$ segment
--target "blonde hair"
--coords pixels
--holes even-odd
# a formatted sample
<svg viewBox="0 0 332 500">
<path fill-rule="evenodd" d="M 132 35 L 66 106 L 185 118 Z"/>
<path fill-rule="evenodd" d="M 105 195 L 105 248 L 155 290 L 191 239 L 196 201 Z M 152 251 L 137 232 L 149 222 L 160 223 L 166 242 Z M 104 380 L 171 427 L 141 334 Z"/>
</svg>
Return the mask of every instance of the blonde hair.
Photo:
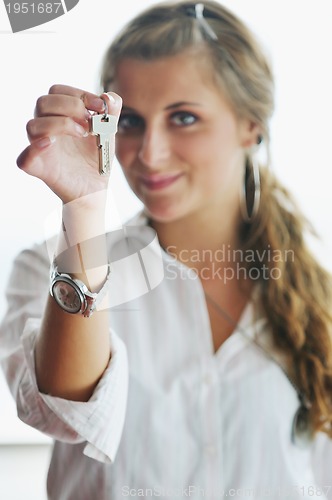
<svg viewBox="0 0 332 500">
<path fill-rule="evenodd" d="M 153 60 L 174 55 L 189 49 L 196 49 L 197 55 L 206 58 L 206 51 L 209 52 L 211 62 L 216 70 L 214 74 L 217 81 L 237 112 L 258 125 L 267 145 L 269 138 L 268 121 L 274 110 L 274 84 L 273 77 L 265 56 L 248 28 L 229 11 L 215 1 L 204 1 L 204 15 L 209 25 L 219 39 L 215 42 L 192 15 L 195 3 L 185 1 L 160 3 L 143 12 L 126 25 L 114 40 L 105 56 L 102 70 L 101 81 L 104 90 L 109 89 L 115 76 L 117 64 L 125 58 L 131 58 L 145 60 Z"/>
<path fill-rule="evenodd" d="M 280 271 L 280 279 L 261 279 L 262 291 L 262 306 L 271 326 L 275 346 L 281 349 L 288 356 L 290 366 L 296 367 L 296 379 L 299 389 L 311 402 L 310 417 L 315 431 L 323 430 L 332 438 L 332 412 L 331 393 L 332 385 L 331 302 L 332 296 L 330 275 L 321 267 L 309 251 L 305 242 L 305 233 L 311 228 L 296 206 L 289 193 L 277 180 L 269 169 L 261 168 L 261 201 L 259 213 L 252 224 L 243 223 L 241 232 L 243 247 L 257 250 L 257 255 L 267 248 L 282 252 L 292 249 L 295 260 L 272 262 L 267 258 L 263 261 L 248 263 L 248 267 L 258 266 L 277 267 Z M 208 0 L 204 2 L 204 18 L 216 36 L 211 38 L 210 30 L 206 30 L 195 16 L 195 4 L 186 0 L 160 3 L 144 11 L 130 22 L 117 36 L 106 53 L 102 70 L 101 81 L 104 91 L 110 90 L 117 71 L 117 66 L 125 57 L 151 61 L 190 50 L 196 57 L 209 55 L 208 59 L 212 64 L 214 78 L 221 90 L 228 98 L 238 116 L 247 118 L 257 124 L 262 135 L 267 151 L 269 146 L 269 120 L 274 110 L 274 80 L 267 58 L 249 29 L 230 11 L 215 1 Z"/>
</svg>

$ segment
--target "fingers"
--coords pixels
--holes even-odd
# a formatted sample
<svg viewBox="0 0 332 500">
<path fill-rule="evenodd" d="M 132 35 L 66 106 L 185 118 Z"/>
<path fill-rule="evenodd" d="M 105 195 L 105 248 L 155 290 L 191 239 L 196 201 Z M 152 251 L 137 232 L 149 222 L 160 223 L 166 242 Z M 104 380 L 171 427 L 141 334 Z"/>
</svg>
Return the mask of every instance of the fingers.
<svg viewBox="0 0 332 500">
<path fill-rule="evenodd" d="M 55 137 L 44 137 L 32 143 L 34 144 L 29 146 L 18 156 L 16 162 L 18 167 L 25 170 L 25 172 L 40 178 L 42 179 L 44 174 L 44 166 L 39 156 L 43 151 L 52 146 L 55 142 Z"/>
<path fill-rule="evenodd" d="M 43 137 L 53 137 L 61 135 L 69 135 L 75 137 L 85 137 L 88 135 L 89 127 L 87 120 L 84 125 L 79 124 L 70 117 L 62 116 L 47 116 L 33 119 L 28 122 L 26 127 L 29 140 L 31 143 Z"/>
<path fill-rule="evenodd" d="M 36 103 L 34 118 L 27 123 L 27 132 L 30 144 L 17 158 L 17 165 L 28 174 L 37 177 L 46 183 L 62 200 L 75 199 L 82 195 L 82 191 L 99 190 L 101 185 L 105 187 L 105 178 L 101 181 L 98 172 L 98 150 L 96 137 L 92 135 L 88 137 L 91 125 L 92 114 L 106 112 L 118 117 L 121 111 L 122 101 L 120 97 L 113 93 L 97 95 L 73 87 L 62 85 L 54 85 L 50 89 L 48 94 L 39 98 Z M 113 142 L 110 141 L 110 155 L 113 150 Z M 84 180 L 82 185 L 82 176 Z"/>
<path fill-rule="evenodd" d="M 79 99 L 83 105 L 85 110 L 89 110 L 93 112 L 101 113 L 105 113 L 105 100 L 107 105 L 109 114 L 119 115 L 121 110 L 122 105 L 122 101 L 121 97 L 117 94 L 113 92 L 104 93 L 100 96 L 86 91 L 69 86 L 56 84 L 52 86 L 49 91 L 49 95 L 54 95 L 69 96 L 73 98 Z"/>
<path fill-rule="evenodd" d="M 34 115 L 35 118 L 50 117 L 55 117 L 60 116 L 65 117 L 69 117 L 73 120 L 79 123 L 86 129 L 91 115 L 88 110 L 89 109 L 94 112 L 102 112 L 104 105 L 103 100 L 97 96 L 72 87 L 60 85 L 54 85 L 49 89 L 49 94 L 39 97 L 36 104 Z"/>
<path fill-rule="evenodd" d="M 63 85 L 53 85 L 50 89 L 48 95 L 41 96 L 37 101 L 34 114 L 35 118 L 29 121 L 27 125 L 27 129 L 28 137 L 30 142 L 37 140 L 41 137 L 46 136 L 67 134 L 76 137 L 85 137 L 89 133 L 91 115 L 88 110 L 94 113 L 104 113 L 105 111 L 118 117 L 120 113 L 122 105 L 122 98 L 113 92 L 105 93 L 100 96 L 72 87 Z"/>
<path fill-rule="evenodd" d="M 92 93 L 83 90 L 68 86 L 64 85 L 57 85 L 52 86 L 49 90 L 49 95 L 56 94 L 67 96 L 70 96 L 80 100 L 83 104 L 86 109 L 99 113 L 102 113 L 104 110 L 104 103 L 102 99 L 98 96 Z"/>
<path fill-rule="evenodd" d="M 102 93 L 101 98 L 106 102 L 108 110 L 107 109 L 108 113 L 116 116 L 119 117 L 121 111 L 122 105 L 122 101 L 121 97 L 117 94 L 113 92 L 109 92 L 107 93 Z"/>
<path fill-rule="evenodd" d="M 91 116 L 89 112 L 85 107 L 83 101 L 78 98 L 74 98 L 66 95 L 56 95 L 52 94 L 39 97 L 37 101 L 34 114 L 35 118 L 39 117 L 54 116 L 65 116 L 63 115 L 71 116 L 75 120 L 82 123 L 86 122 Z"/>
</svg>

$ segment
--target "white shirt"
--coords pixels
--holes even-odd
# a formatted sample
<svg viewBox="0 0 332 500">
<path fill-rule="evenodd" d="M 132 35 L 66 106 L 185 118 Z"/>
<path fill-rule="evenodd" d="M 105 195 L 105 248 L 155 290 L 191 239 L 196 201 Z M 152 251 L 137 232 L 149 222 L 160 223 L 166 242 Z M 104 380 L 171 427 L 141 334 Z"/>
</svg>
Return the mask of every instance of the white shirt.
<svg viewBox="0 0 332 500">
<path fill-rule="evenodd" d="M 291 424 L 298 405 L 297 394 L 280 367 L 250 340 L 255 336 L 267 347 L 272 345 L 267 320 L 257 316 L 257 309 L 252 302 L 247 305 L 233 334 L 214 352 L 209 318 L 202 285 L 196 274 L 160 249 L 155 240 L 153 230 L 146 226 L 145 216 L 141 215 L 132 221 L 125 232 L 119 231 L 109 235 L 110 256 L 113 261 L 113 275 L 111 281 L 110 333 L 112 346 L 112 356 L 108 367 L 89 402 L 73 402 L 40 393 L 37 388 L 34 365 L 34 345 L 49 285 L 49 258 L 45 243 L 23 252 L 16 258 L 8 287 L 9 308 L 0 330 L 1 338 L 0 358 L 11 390 L 16 399 L 19 417 L 28 424 L 53 437 L 55 444 L 48 480 L 49 500 L 118 500 L 122 498 L 167 498 L 218 499 L 227 497 L 258 499 L 316 499 L 332 498 L 332 445 L 326 437 L 320 434 L 311 448 L 300 449 L 291 442 Z M 160 277 L 159 259 L 163 264 L 164 278 Z"/>
</svg>

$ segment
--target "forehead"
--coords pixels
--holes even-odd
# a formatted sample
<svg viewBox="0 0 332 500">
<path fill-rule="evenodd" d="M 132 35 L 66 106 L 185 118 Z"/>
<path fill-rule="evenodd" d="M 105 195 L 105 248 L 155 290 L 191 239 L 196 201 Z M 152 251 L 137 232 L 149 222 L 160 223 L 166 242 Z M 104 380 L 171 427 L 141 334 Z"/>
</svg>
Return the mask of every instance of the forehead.
<svg viewBox="0 0 332 500">
<path fill-rule="evenodd" d="M 119 93 L 124 99 L 133 99 L 146 98 L 150 95 L 166 96 L 169 94 L 176 94 L 180 98 L 188 98 L 190 94 L 205 93 L 206 91 L 220 93 L 220 88 L 218 88 L 214 82 L 214 75 L 211 62 L 207 55 L 204 56 L 202 52 L 194 54 L 185 52 L 178 55 L 163 58 L 151 61 L 148 61 L 126 58 L 120 61 L 117 66 L 114 80 L 112 84 L 112 90 Z"/>
</svg>

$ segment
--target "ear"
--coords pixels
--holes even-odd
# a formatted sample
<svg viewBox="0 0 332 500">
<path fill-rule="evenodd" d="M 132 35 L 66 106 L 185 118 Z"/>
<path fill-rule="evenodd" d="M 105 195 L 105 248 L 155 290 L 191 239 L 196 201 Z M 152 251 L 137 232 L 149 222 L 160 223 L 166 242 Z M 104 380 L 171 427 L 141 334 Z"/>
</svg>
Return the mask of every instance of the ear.
<svg viewBox="0 0 332 500">
<path fill-rule="evenodd" d="M 258 124 L 248 119 L 243 119 L 241 123 L 241 144 L 243 148 L 248 149 L 259 143 L 259 137 L 261 136 L 261 132 L 260 128 Z"/>
</svg>

